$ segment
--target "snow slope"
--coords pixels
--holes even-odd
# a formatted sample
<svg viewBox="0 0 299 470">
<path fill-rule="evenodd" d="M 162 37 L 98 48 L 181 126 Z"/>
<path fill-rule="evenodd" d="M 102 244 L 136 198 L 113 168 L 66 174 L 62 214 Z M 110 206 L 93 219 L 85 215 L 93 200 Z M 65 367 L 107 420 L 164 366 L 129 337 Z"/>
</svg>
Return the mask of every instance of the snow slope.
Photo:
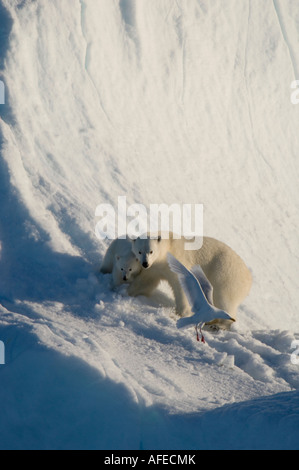
<svg viewBox="0 0 299 470">
<path fill-rule="evenodd" d="M 5 366 L 0 366 L 2 414 L 0 420 L 1 448 L 194 449 L 199 448 L 299 448 L 299 363 L 291 360 L 292 342 L 299 339 L 299 318 L 297 313 L 299 224 L 298 161 L 299 140 L 298 133 L 299 105 L 291 104 L 291 83 L 299 77 L 299 8 L 296 0 L 217 0 L 213 2 L 197 0 L 52 0 L 2 0 L 0 10 L 0 79 L 5 83 L 6 105 L 0 105 L 1 154 L 0 159 L 0 338 L 5 344 Z M 124 290 L 111 292 L 108 276 L 96 276 L 95 272 L 108 244 L 95 237 L 95 208 L 102 203 L 115 204 L 123 194 L 129 203 L 204 203 L 204 234 L 220 238 L 239 252 L 253 271 L 254 287 L 239 312 L 238 322 L 231 332 L 205 333 L 206 344 L 197 343 L 193 330 L 177 331 L 169 286 L 162 286 L 152 299 L 128 299 Z"/>
</svg>

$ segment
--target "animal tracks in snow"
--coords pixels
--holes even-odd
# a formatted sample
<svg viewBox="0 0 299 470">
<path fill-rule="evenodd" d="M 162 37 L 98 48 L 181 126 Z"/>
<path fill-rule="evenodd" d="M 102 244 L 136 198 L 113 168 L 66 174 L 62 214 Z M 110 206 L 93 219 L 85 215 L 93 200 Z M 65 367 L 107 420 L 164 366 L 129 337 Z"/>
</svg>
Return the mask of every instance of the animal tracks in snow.
<svg viewBox="0 0 299 470">
<path fill-rule="evenodd" d="M 275 330 L 271 331 L 258 330 L 244 333 L 236 331 L 214 333 L 210 333 L 208 339 L 208 345 L 218 353 L 223 354 L 223 359 L 220 355 L 219 365 L 227 365 L 231 367 L 236 367 L 256 380 L 267 383 L 272 382 L 288 385 L 292 388 L 299 388 L 299 370 L 298 365 L 292 363 L 291 358 L 292 348 L 291 350 L 292 343 L 295 339 L 294 335 L 286 331 Z"/>
</svg>

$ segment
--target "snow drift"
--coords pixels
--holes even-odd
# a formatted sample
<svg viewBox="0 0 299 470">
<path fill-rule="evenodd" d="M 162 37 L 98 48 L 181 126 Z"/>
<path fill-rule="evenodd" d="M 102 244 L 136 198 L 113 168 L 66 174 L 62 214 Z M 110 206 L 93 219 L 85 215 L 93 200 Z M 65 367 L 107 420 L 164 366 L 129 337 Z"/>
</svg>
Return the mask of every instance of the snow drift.
<svg viewBox="0 0 299 470">
<path fill-rule="evenodd" d="M 291 361 L 292 345 L 299 337 L 299 319 L 297 311 L 298 273 L 298 196 L 299 105 L 291 104 L 291 83 L 299 77 L 299 9 L 296 0 L 208 1 L 139 0 L 57 1 L 2 0 L 0 10 L 0 78 L 5 85 L 6 105 L 1 105 L 0 212 L 0 339 L 5 345 L 6 366 L 0 366 L 2 415 L 0 420 L 1 448 L 298 448 L 298 363 Z M 171 292 L 164 284 L 152 299 L 129 299 L 124 291 L 110 292 L 109 276 L 95 276 L 96 269 L 108 244 L 95 238 L 95 209 L 101 202 L 116 205 L 118 196 L 126 195 L 128 203 L 204 203 L 204 232 L 229 244 L 243 257 L 252 270 L 254 281 L 252 292 L 240 310 L 237 325 L 231 332 L 206 333 L 206 345 L 197 344 L 192 330 L 181 332 L 176 329 Z"/>
</svg>

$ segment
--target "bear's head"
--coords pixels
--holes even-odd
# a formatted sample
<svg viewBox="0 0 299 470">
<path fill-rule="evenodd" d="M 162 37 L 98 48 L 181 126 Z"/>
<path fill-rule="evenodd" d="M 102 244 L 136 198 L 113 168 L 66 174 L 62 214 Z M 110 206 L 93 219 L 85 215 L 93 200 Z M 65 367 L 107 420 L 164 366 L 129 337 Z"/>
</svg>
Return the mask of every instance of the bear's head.
<svg viewBox="0 0 299 470">
<path fill-rule="evenodd" d="M 116 255 L 116 264 L 117 268 L 121 274 L 123 282 L 130 282 L 141 270 L 141 266 L 136 256 L 132 253 L 124 255 Z"/>
<path fill-rule="evenodd" d="M 144 269 L 150 268 L 155 261 L 161 257 L 160 253 L 161 251 L 161 235 L 154 238 L 147 236 L 146 238 L 140 237 L 133 241 L 132 250 L 134 254 Z"/>
</svg>

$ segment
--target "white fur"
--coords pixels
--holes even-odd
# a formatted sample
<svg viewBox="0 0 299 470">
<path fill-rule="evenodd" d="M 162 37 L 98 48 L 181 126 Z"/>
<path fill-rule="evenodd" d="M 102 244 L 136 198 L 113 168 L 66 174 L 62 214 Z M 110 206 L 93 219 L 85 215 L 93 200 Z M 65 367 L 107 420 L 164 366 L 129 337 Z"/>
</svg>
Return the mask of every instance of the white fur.
<svg viewBox="0 0 299 470">
<path fill-rule="evenodd" d="M 137 258 L 132 251 L 132 240 L 128 237 L 124 239 L 119 238 L 113 241 L 110 245 L 105 255 L 100 268 L 100 272 L 104 274 L 112 273 L 112 277 L 113 287 L 116 287 L 126 282 L 131 282 L 135 276 L 139 274 L 141 270 L 141 266 Z"/>
<path fill-rule="evenodd" d="M 130 283 L 141 271 L 141 266 L 137 258 L 132 252 L 129 252 L 124 255 L 116 255 L 113 268 L 112 275 L 113 283 L 113 287 L 116 287 L 122 284 L 126 283 Z"/>
<path fill-rule="evenodd" d="M 149 296 L 158 285 L 161 280 L 167 280 L 172 288 L 175 297 L 177 313 L 181 316 L 191 316 L 190 307 L 176 274 L 170 270 L 167 260 L 168 251 L 190 270 L 195 265 L 200 265 L 213 287 L 213 304 L 218 308 L 227 312 L 235 320 L 238 307 L 249 293 L 252 283 L 251 273 L 241 258 L 227 245 L 215 239 L 208 237 L 203 237 L 203 246 L 198 250 L 185 250 L 184 247 L 187 240 L 183 238 L 175 239 L 171 233 L 168 238 L 160 237 L 155 239 L 147 238 L 139 238 L 133 241 L 133 252 L 142 264 L 148 268 L 143 267 L 141 273 L 132 281 L 127 292 L 132 296 L 143 295 Z"/>
<path fill-rule="evenodd" d="M 104 274 L 112 273 L 116 255 L 121 255 L 123 256 L 132 251 L 132 240 L 128 237 L 125 238 L 118 238 L 112 241 L 110 245 L 107 250 L 100 267 L 100 272 Z"/>
</svg>

